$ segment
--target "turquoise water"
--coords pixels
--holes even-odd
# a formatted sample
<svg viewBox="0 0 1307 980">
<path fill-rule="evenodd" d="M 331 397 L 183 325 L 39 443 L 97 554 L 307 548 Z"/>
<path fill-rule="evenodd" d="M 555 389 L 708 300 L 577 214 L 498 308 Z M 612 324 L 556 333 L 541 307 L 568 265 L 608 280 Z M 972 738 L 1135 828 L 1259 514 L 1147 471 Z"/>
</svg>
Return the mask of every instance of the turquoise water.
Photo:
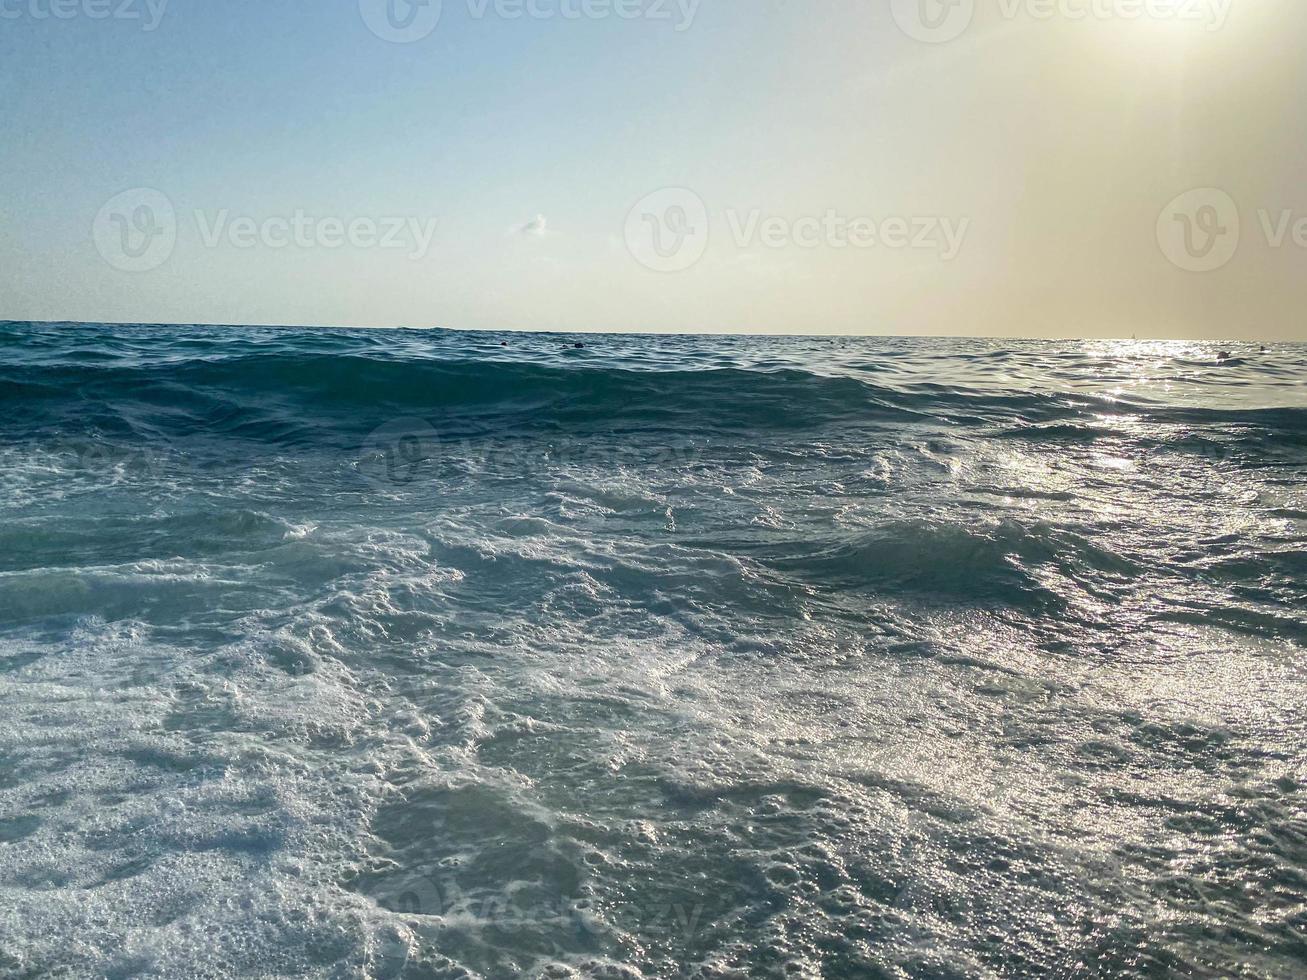
<svg viewBox="0 0 1307 980">
<path fill-rule="evenodd" d="M 643 977 L 1301 976 L 1307 969 L 1307 816 L 1303 647 L 1307 640 L 1307 348 L 1211 345 L 957 340 L 690 338 L 0 324 L 0 976 Z"/>
</svg>

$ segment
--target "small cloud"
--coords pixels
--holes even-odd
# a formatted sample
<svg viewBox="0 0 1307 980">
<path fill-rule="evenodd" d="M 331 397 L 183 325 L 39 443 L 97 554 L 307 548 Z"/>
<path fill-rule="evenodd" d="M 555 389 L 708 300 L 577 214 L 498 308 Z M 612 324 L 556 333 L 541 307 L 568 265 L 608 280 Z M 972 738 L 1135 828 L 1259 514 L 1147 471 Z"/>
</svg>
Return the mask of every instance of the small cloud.
<svg viewBox="0 0 1307 980">
<path fill-rule="evenodd" d="M 535 217 L 523 224 L 515 226 L 511 229 L 511 233 L 517 235 L 525 235 L 540 238 L 548 237 L 551 233 L 548 228 L 547 218 L 542 214 L 537 214 Z"/>
</svg>

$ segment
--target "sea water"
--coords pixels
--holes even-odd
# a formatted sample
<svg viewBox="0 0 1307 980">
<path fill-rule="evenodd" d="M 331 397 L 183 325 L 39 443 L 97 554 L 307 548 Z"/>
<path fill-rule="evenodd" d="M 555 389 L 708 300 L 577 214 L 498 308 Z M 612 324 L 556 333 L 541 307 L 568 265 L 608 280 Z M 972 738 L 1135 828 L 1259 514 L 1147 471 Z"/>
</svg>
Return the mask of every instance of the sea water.
<svg viewBox="0 0 1307 980">
<path fill-rule="evenodd" d="M 1124 342 L 531 335 L 3 323 L 0 339 L 0 976 L 645 977 L 1301 976 L 1307 969 L 1307 491 L 1307 347 Z"/>
</svg>

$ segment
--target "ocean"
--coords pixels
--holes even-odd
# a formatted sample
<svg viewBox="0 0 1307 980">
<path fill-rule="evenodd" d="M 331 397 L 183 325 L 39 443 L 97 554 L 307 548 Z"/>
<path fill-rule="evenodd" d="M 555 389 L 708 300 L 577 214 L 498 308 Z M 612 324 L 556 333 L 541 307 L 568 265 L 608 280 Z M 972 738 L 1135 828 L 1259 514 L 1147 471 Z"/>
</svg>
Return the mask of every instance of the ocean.
<svg viewBox="0 0 1307 980">
<path fill-rule="evenodd" d="M 677 337 L 0 323 L 0 975 L 8 977 L 989 977 L 1110 975 L 1300 977 L 1307 971 L 1307 345 L 861 338 Z"/>
</svg>

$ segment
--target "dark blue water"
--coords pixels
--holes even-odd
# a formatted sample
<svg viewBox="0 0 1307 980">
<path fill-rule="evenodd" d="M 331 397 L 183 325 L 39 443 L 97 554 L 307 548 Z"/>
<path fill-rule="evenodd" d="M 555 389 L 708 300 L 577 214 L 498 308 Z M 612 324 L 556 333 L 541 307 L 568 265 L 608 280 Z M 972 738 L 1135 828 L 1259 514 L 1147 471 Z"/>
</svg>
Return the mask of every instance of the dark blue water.
<svg viewBox="0 0 1307 980">
<path fill-rule="evenodd" d="M 1307 347 L 1200 344 L 873 339 L 669 338 L 0 323 L 0 976 L 674 977 L 1301 976 L 1307 969 L 1307 675 Z"/>
</svg>

